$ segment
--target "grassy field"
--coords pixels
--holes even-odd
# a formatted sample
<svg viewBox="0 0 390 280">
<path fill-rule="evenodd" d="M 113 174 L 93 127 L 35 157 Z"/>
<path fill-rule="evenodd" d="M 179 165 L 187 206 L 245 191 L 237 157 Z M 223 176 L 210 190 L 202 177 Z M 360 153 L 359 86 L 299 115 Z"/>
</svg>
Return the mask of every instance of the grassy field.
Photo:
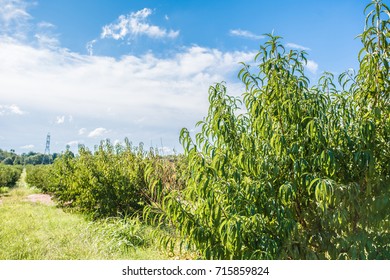
<svg viewBox="0 0 390 280">
<path fill-rule="evenodd" d="M 151 229 L 134 220 L 128 220 L 110 219 L 92 223 L 79 214 L 67 213 L 53 205 L 48 205 L 38 202 L 31 202 L 26 199 L 28 195 L 39 192 L 35 189 L 29 188 L 24 181 L 25 172 L 16 186 L 7 193 L 0 196 L 0 259 L 5 260 L 86 260 L 96 260 L 103 259 L 107 260 L 126 259 L 165 259 L 170 258 L 154 246 L 147 234 Z"/>
</svg>

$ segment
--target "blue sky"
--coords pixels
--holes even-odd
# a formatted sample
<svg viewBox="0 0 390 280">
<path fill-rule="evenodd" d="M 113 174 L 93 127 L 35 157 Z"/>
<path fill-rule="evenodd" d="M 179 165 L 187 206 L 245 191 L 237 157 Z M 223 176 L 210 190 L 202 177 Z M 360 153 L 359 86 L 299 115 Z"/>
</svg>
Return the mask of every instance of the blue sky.
<svg viewBox="0 0 390 280">
<path fill-rule="evenodd" d="M 216 1 L 98 0 L 0 0 L 0 105 L 0 148 L 4 150 L 15 149 L 18 153 L 33 151 L 44 152 L 46 133 L 51 132 L 51 152 L 62 152 L 68 144 L 75 151 L 79 143 L 92 147 L 107 137 L 113 142 L 120 142 L 127 136 L 135 145 L 142 141 L 147 148 L 151 145 L 163 149 L 165 153 L 182 150 L 178 141 L 180 129 L 184 126 L 193 131 L 195 123 L 204 117 L 208 109 L 207 96 L 208 87 L 217 82 L 226 81 L 230 94 L 240 95 L 244 89 L 236 77 L 240 61 L 251 62 L 260 44 L 265 42 L 263 34 L 272 32 L 284 38 L 283 42 L 288 47 L 308 50 L 307 74 L 314 84 L 324 70 L 339 74 L 349 68 L 357 68 L 357 54 L 361 47 L 359 39 L 354 39 L 364 28 L 364 8 L 368 1 L 345 0 L 321 0 L 237 1 L 225 0 Z"/>
</svg>

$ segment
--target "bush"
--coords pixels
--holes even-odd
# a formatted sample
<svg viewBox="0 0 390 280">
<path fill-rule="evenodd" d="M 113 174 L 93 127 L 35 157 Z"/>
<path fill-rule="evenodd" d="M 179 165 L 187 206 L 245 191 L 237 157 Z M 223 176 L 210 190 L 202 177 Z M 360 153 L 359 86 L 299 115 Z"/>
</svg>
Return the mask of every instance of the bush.
<svg viewBox="0 0 390 280">
<path fill-rule="evenodd" d="M 19 179 L 21 175 L 22 171 L 22 167 L 20 166 L 13 166 L 0 164 L 0 187 L 14 187 L 16 183 Z"/>
<path fill-rule="evenodd" d="M 33 186 L 41 190 L 46 193 L 50 191 L 52 183 L 51 173 L 52 171 L 52 166 L 50 165 L 29 165 L 27 166 L 26 167 L 26 182 L 31 186 Z"/>
</svg>

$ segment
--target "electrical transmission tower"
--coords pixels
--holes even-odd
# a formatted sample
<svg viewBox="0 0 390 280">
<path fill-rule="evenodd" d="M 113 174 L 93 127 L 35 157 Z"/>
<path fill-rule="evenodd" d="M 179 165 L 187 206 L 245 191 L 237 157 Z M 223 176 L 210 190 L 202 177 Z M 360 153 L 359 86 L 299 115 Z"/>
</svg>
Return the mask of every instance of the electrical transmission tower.
<svg viewBox="0 0 390 280">
<path fill-rule="evenodd" d="M 47 154 L 48 163 L 50 163 L 50 133 L 48 133 L 46 139 L 46 145 L 44 154 L 42 158 L 42 163 L 43 165 Z"/>
</svg>

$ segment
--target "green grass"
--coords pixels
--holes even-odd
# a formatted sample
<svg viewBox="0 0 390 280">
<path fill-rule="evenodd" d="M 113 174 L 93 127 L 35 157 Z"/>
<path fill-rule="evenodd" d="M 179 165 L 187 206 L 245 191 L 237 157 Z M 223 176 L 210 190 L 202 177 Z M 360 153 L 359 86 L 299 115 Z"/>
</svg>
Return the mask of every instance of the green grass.
<svg viewBox="0 0 390 280">
<path fill-rule="evenodd" d="M 5 196 L 1 197 L 0 210 L 0 260 L 31 260 L 35 259 L 42 260 L 96 260 L 103 259 L 107 260 L 126 259 L 167 259 L 168 256 L 155 247 L 149 233 L 150 229 L 136 220 L 124 219 L 109 219 L 97 222 L 88 221 L 81 215 L 66 212 L 54 206 L 50 206 L 39 203 L 26 202 L 26 196 L 38 191 L 28 188 L 22 179 L 18 187 L 13 189 Z"/>
</svg>

